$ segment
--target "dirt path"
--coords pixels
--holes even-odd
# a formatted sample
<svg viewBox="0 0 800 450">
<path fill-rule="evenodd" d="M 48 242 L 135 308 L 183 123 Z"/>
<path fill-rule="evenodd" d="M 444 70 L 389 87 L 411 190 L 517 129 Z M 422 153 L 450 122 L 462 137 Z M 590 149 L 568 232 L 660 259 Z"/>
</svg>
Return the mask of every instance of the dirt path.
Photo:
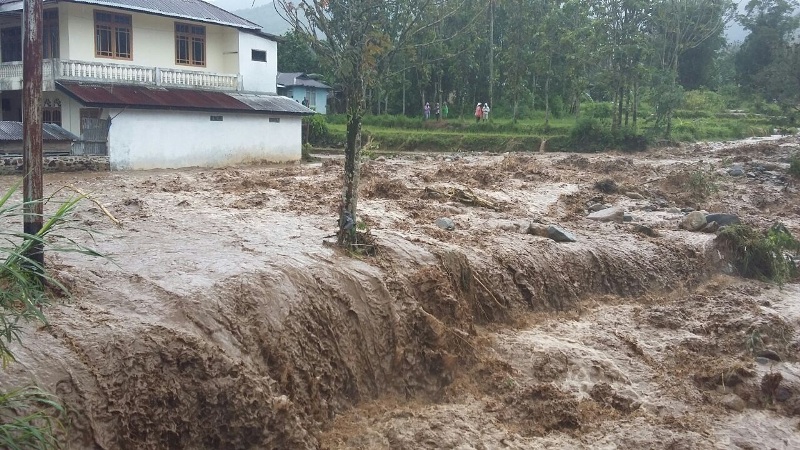
<svg viewBox="0 0 800 450">
<path fill-rule="evenodd" d="M 702 145 L 637 154 L 419 155 L 370 161 L 362 166 L 361 216 L 379 244 L 377 257 L 355 259 L 321 243 L 333 231 L 342 167 L 337 159 L 298 166 L 253 166 L 227 169 L 48 175 L 45 182 L 48 193 L 69 184 L 91 193 L 123 223 L 115 228 L 92 202 L 82 203 L 75 224 L 96 230 L 93 241 L 75 229 L 68 234 L 112 257 L 88 261 L 72 254 L 48 255 L 48 263 L 73 291 L 73 300 L 49 308 L 50 328 L 29 329 L 1 386 L 36 381 L 59 394 L 71 410 L 70 448 L 667 448 L 794 448 L 799 447 L 800 369 L 797 365 L 800 290 L 729 277 L 714 243 L 714 235 L 677 230 L 685 208 L 738 214 L 745 223 L 763 226 L 779 220 L 799 234 L 797 187 L 787 172 L 789 155 L 800 150 L 797 136 L 770 141 Z M 624 207 L 633 222 L 606 223 L 587 220 L 587 209 L 596 203 Z M 493 203 L 497 208 L 477 207 L 426 194 L 425 188 L 465 190 Z M 577 243 L 559 243 L 528 232 L 555 223 L 576 235 Z M 456 229 L 447 232 L 434 224 L 441 217 L 452 219 Z M 742 177 L 727 174 L 732 166 L 742 167 Z M 16 181 L 5 176 L 0 189 Z"/>
</svg>

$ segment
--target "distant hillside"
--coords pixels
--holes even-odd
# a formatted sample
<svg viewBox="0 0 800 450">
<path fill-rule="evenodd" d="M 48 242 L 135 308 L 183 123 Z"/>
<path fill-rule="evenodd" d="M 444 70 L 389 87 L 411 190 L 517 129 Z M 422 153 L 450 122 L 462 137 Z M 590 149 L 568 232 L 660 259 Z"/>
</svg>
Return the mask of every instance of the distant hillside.
<svg viewBox="0 0 800 450">
<path fill-rule="evenodd" d="M 282 19 L 275 9 L 271 1 L 254 8 L 241 9 L 232 11 L 233 13 L 242 17 L 261 26 L 264 32 L 276 35 L 281 35 L 290 29 L 290 25 Z M 257 4 L 266 2 L 257 0 Z M 227 0 L 230 1 L 239 1 L 237 0 Z"/>
</svg>

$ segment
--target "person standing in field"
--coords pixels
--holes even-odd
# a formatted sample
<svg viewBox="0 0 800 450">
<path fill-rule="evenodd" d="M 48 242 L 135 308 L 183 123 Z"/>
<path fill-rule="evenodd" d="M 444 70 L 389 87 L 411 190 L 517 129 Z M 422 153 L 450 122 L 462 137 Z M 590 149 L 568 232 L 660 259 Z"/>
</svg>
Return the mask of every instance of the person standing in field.
<svg viewBox="0 0 800 450">
<path fill-rule="evenodd" d="M 424 107 L 424 120 L 428 120 L 430 117 L 430 110 L 431 110 L 429 102 L 426 102 L 426 103 Z"/>
<path fill-rule="evenodd" d="M 440 121 L 441 117 L 441 111 L 440 104 L 437 102 L 435 105 L 434 110 L 434 114 L 436 118 L 437 122 Z"/>
<path fill-rule="evenodd" d="M 488 121 L 490 110 L 488 103 L 484 103 L 482 109 L 482 117 L 483 121 Z"/>
<path fill-rule="evenodd" d="M 448 116 L 449 112 L 449 109 L 446 102 L 444 102 L 442 106 L 442 117 L 446 120 Z"/>
<path fill-rule="evenodd" d="M 483 112 L 481 103 L 478 103 L 476 107 L 475 112 L 476 123 L 480 122 L 482 117 Z"/>
</svg>

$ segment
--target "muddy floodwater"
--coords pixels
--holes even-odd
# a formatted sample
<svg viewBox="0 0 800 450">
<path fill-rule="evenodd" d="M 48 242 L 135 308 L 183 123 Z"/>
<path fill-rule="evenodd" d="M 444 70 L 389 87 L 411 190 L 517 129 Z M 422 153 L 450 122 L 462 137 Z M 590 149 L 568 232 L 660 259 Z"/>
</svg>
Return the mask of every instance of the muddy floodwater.
<svg viewBox="0 0 800 450">
<path fill-rule="evenodd" d="M 305 164 L 130 172 L 46 174 L 45 187 L 50 210 L 74 188 L 87 192 L 62 240 L 73 239 L 108 256 L 94 259 L 71 253 L 47 253 L 47 264 L 72 293 L 45 310 L 51 325 L 26 327 L 21 344 L 12 346 L 18 361 L 2 372 L 0 387 L 37 383 L 58 395 L 70 411 L 64 446 L 71 449 L 516 449 L 554 448 L 661 449 L 800 449 L 800 283 L 779 285 L 737 277 L 713 233 L 678 228 L 691 210 L 735 215 L 744 223 L 762 228 L 780 222 L 800 236 L 798 181 L 788 171 L 791 156 L 800 152 L 800 138 L 788 137 L 656 149 L 643 153 L 568 154 L 556 153 L 385 155 L 361 164 L 360 219 L 376 243 L 375 256 L 358 256 L 325 244 L 335 232 L 344 165 L 337 157 Z M 17 177 L 0 177 L 2 190 L 16 183 Z"/>
</svg>

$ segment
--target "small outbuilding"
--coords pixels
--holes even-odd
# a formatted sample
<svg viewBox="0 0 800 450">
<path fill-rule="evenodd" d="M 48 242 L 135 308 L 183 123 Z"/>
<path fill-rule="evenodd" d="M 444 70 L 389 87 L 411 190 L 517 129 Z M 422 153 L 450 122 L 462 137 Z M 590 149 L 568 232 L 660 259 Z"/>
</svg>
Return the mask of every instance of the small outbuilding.
<svg viewBox="0 0 800 450">
<path fill-rule="evenodd" d="M 43 153 L 49 156 L 64 155 L 70 155 L 72 151 L 72 147 L 80 138 L 58 125 L 49 123 L 43 125 Z M 0 155 L 10 155 L 17 156 L 23 154 L 23 126 L 22 122 L 14 121 L 0 121 Z"/>
<path fill-rule="evenodd" d="M 301 103 L 320 114 L 326 114 L 327 110 L 327 100 L 331 87 L 319 81 L 316 76 L 300 72 L 292 72 L 290 73 L 278 73 L 277 78 L 277 88 L 278 94 L 291 98 Z"/>
</svg>

